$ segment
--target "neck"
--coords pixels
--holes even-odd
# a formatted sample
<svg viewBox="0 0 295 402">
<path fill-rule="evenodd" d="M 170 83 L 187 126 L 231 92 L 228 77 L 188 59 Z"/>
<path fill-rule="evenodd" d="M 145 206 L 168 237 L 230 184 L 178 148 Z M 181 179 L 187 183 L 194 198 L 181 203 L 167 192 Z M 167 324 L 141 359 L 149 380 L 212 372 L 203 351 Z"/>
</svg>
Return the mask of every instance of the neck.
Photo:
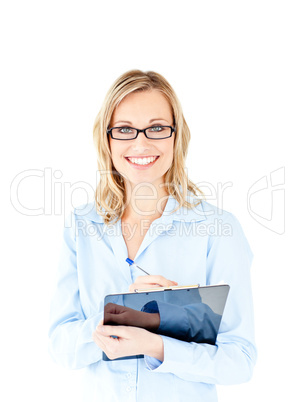
<svg viewBox="0 0 295 402">
<path fill-rule="evenodd" d="M 125 188 L 127 189 L 126 194 L 126 208 L 123 215 L 123 219 L 133 220 L 137 221 L 142 219 L 153 220 L 161 216 L 162 215 L 169 197 L 168 193 L 164 186 L 157 185 L 154 183 L 143 183 L 136 185 L 136 186 L 129 182 Z"/>
</svg>

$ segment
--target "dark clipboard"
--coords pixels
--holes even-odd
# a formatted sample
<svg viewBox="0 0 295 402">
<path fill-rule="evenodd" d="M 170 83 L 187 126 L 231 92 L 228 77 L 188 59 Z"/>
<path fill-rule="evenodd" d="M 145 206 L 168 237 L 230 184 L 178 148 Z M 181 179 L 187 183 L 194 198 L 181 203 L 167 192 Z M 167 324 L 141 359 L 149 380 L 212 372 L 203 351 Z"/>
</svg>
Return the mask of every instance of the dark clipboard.
<svg viewBox="0 0 295 402">
<path fill-rule="evenodd" d="M 187 286 L 179 286 L 164 288 L 141 289 L 136 292 L 128 293 L 120 293 L 107 295 L 104 300 L 104 324 L 109 325 L 129 325 L 144 328 L 152 332 L 188 342 L 215 344 L 221 321 L 230 287 L 226 284 L 202 286 L 197 285 Z M 160 324 L 158 327 L 153 325 L 153 317 L 149 314 L 157 314 L 160 319 Z M 143 358 L 143 355 L 133 355 L 112 360 L 123 360 L 128 359 Z M 111 360 L 106 356 L 103 352 L 103 360 L 107 361 Z M 116 322 L 120 314 L 120 323 Z"/>
</svg>

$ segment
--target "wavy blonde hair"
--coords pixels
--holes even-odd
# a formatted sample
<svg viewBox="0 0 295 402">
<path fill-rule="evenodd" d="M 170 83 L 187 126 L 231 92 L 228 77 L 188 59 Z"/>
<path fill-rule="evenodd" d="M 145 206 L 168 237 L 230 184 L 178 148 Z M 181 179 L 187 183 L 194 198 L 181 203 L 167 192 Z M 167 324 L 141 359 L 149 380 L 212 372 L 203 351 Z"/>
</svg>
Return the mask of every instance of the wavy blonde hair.
<svg viewBox="0 0 295 402">
<path fill-rule="evenodd" d="M 115 218 L 115 223 L 122 217 L 125 209 L 125 184 L 121 174 L 115 169 L 112 160 L 107 133 L 108 127 L 115 109 L 124 98 L 130 93 L 139 91 L 158 90 L 165 96 L 172 108 L 174 120 L 174 125 L 176 129 L 173 154 L 173 162 L 165 175 L 165 184 L 168 194 L 173 196 L 179 202 L 179 207 L 172 212 L 174 212 L 183 206 L 190 209 L 200 203 L 199 197 L 203 195 L 202 191 L 192 182 L 188 178 L 185 171 L 185 160 L 187 155 L 189 142 L 191 137 L 189 129 L 182 112 L 182 108 L 176 94 L 171 86 L 163 76 L 153 71 L 130 70 L 121 75 L 113 84 L 107 93 L 102 106 L 95 120 L 93 131 L 93 139 L 98 157 L 97 161 L 100 174 L 100 180 L 97 186 L 95 194 L 95 200 L 97 213 L 103 216 L 105 224 L 110 224 Z M 197 204 L 191 203 L 186 200 L 189 191 L 199 198 Z"/>
</svg>

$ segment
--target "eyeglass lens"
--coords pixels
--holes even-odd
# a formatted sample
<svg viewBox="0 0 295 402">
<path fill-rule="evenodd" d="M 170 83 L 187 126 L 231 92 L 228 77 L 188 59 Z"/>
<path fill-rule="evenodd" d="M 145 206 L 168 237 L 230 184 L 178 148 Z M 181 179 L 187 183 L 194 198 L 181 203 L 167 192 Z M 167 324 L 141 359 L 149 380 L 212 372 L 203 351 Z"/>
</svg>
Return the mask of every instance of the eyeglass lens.
<svg viewBox="0 0 295 402">
<path fill-rule="evenodd" d="M 156 127 L 151 127 L 147 129 L 146 128 L 146 133 L 148 137 L 148 138 L 153 139 L 166 138 L 170 137 L 171 133 L 171 127 L 165 126 L 154 126 Z M 135 138 L 137 134 L 137 130 L 133 128 L 127 127 L 122 127 L 118 128 L 113 128 L 112 130 L 112 134 L 113 138 L 120 139 L 131 139 Z"/>
</svg>

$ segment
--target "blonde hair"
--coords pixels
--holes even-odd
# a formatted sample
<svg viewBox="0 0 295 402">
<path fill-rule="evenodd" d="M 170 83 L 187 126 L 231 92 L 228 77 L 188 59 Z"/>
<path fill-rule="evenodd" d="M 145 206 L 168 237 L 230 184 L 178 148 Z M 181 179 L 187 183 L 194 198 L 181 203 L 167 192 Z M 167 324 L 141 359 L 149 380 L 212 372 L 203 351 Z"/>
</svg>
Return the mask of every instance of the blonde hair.
<svg viewBox="0 0 295 402">
<path fill-rule="evenodd" d="M 97 213 L 103 216 L 105 224 L 108 224 L 115 219 L 116 223 L 123 215 L 125 208 L 124 204 L 125 200 L 125 185 L 119 172 L 117 172 L 112 162 L 111 154 L 108 140 L 107 131 L 113 113 L 115 109 L 124 98 L 130 93 L 138 91 L 146 91 L 155 89 L 161 92 L 165 96 L 172 108 L 176 132 L 175 136 L 173 162 L 165 175 L 165 184 L 168 194 L 173 196 L 179 202 L 179 207 L 174 212 L 178 209 L 183 206 L 190 209 L 197 205 L 200 201 L 195 204 L 191 203 L 186 200 L 189 191 L 199 198 L 202 192 L 195 184 L 188 179 L 185 170 L 185 160 L 187 155 L 189 142 L 191 137 L 189 129 L 184 118 L 181 105 L 174 90 L 163 76 L 153 71 L 130 70 L 121 75 L 113 84 L 107 93 L 102 106 L 95 120 L 93 131 L 93 140 L 98 156 L 97 162 L 100 175 L 100 180 L 97 186 L 95 194 L 95 200 Z"/>
</svg>

